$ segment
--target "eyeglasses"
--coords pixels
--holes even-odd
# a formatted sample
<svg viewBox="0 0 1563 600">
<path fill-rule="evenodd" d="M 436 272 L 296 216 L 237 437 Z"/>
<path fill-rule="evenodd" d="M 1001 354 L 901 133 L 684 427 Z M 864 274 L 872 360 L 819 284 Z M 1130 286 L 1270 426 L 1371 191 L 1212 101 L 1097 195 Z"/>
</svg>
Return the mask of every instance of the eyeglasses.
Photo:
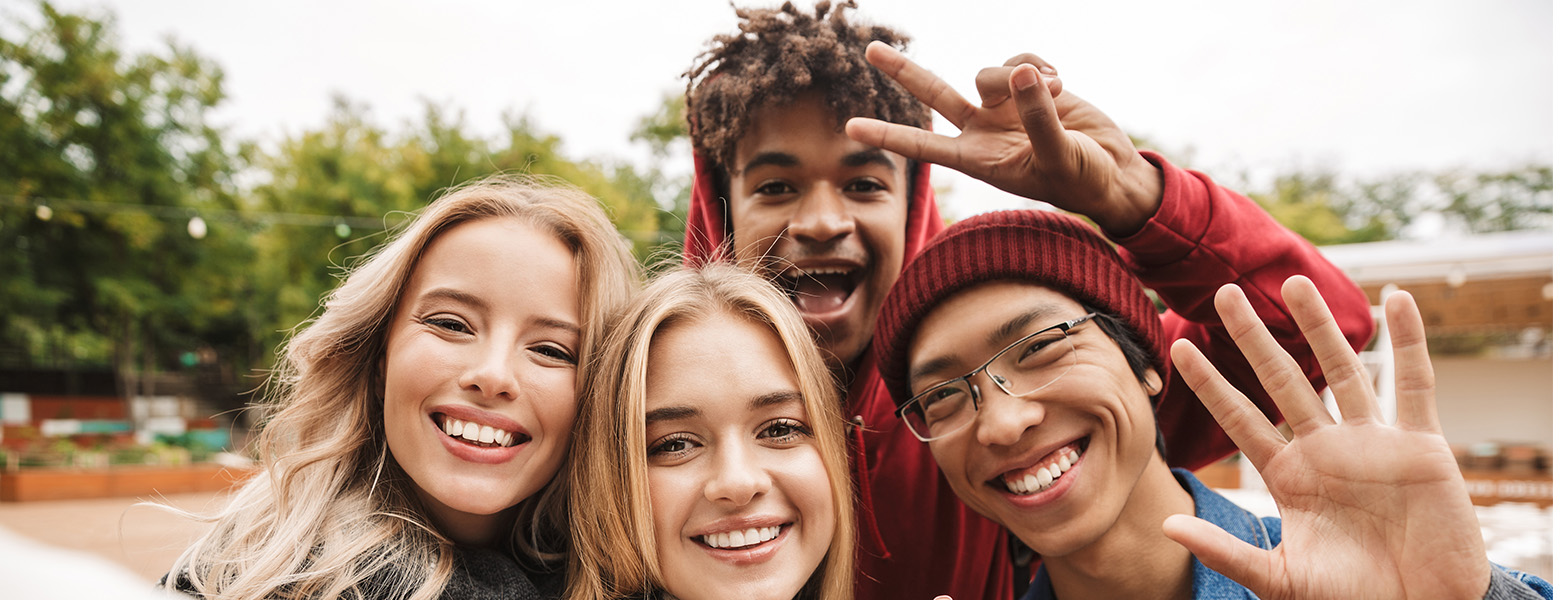
<svg viewBox="0 0 1563 600">
<path fill-rule="evenodd" d="M 964 375 L 937 384 L 917 394 L 897 408 L 896 413 L 921 441 L 929 442 L 958 432 L 973 423 L 981 402 L 980 392 L 970 379 L 979 373 L 983 373 L 1004 392 L 1015 397 L 1027 396 L 1043 389 L 1063 377 L 1075 364 L 1074 348 L 1068 337 L 1070 330 L 1096 317 L 1096 312 L 1040 330 L 1009 344 L 979 367 Z"/>
</svg>

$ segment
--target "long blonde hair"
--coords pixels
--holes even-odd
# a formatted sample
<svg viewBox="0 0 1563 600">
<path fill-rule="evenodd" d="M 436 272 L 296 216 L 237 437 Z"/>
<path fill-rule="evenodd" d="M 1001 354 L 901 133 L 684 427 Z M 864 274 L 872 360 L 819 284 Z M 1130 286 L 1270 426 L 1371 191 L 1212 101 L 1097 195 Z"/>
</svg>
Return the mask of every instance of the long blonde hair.
<svg viewBox="0 0 1563 600">
<path fill-rule="evenodd" d="M 829 479 L 835 523 L 830 550 L 799 597 L 843 600 L 851 597 L 855 548 L 853 499 L 840 394 L 809 331 L 791 303 L 771 283 L 740 267 L 715 261 L 699 268 L 670 271 L 654 280 L 633 301 L 604 344 L 576 424 L 574 445 L 566 468 L 570 482 L 569 516 L 573 558 L 570 563 L 568 599 L 595 600 L 646 596 L 665 588 L 657 558 L 648 480 L 645 410 L 649 358 L 653 337 L 671 325 L 724 311 L 766 326 L 778 335 L 798 376 L 804 399 L 805 414 L 812 424 Z"/>
<path fill-rule="evenodd" d="M 211 598 L 438 597 L 450 579 L 454 557 L 452 542 L 433 527 L 415 496 L 411 482 L 387 451 L 383 419 L 383 368 L 389 327 L 397 302 L 423 252 L 439 235 L 462 223 L 491 218 L 518 219 L 558 237 L 573 253 L 580 282 L 581 348 L 576 377 L 576 392 L 584 391 L 601 333 L 638 284 L 638 267 L 601 207 L 589 195 L 552 179 L 502 175 L 467 184 L 431 203 L 409 225 L 367 256 L 323 302 L 324 309 L 286 343 L 266 391 L 270 416 L 256 442 L 264 470 L 235 493 L 228 507 L 211 518 L 216 526 L 179 557 L 169 579 L 182 575 L 196 592 Z M 540 563 L 558 558 L 551 551 L 565 543 L 562 476 L 526 502 L 513 528 L 511 552 Z"/>
</svg>

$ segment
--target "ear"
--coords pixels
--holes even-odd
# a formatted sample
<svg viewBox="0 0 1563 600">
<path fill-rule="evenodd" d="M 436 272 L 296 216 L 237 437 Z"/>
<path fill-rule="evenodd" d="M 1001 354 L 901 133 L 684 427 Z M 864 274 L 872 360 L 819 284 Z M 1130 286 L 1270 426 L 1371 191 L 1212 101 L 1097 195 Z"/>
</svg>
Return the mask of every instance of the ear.
<svg viewBox="0 0 1563 600">
<path fill-rule="evenodd" d="M 1163 382 L 1158 372 L 1152 368 L 1147 368 L 1144 372 L 1144 381 L 1142 385 L 1148 396 L 1153 398 L 1162 391 L 1163 386 Z"/>
</svg>

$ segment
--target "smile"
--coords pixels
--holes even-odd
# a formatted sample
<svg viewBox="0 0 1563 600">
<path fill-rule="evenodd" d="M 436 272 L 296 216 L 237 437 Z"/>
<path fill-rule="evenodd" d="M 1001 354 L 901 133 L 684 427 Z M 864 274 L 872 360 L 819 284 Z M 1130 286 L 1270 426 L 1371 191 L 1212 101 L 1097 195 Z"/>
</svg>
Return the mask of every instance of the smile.
<svg viewBox="0 0 1563 600">
<path fill-rule="evenodd" d="M 710 547 L 720 549 L 744 549 L 773 540 L 780 536 L 782 525 L 768 527 L 754 528 L 697 536 L 698 540 Z"/>
<path fill-rule="evenodd" d="M 994 482 L 1000 485 L 1010 493 L 1021 496 L 1036 494 L 1051 488 L 1063 475 L 1071 470 L 1080 460 L 1088 444 L 1088 438 L 1083 438 L 1062 447 L 1043 457 L 1031 466 L 1006 472 Z"/>
<path fill-rule="evenodd" d="M 825 314 L 837 311 L 845 305 L 862 281 L 863 268 L 848 266 L 822 266 L 789 269 L 779 275 L 781 286 L 792 299 L 801 312 L 808 314 Z"/>
<path fill-rule="evenodd" d="M 474 446 L 492 448 L 506 448 L 529 442 L 532 438 L 524 433 L 499 429 L 469 421 L 465 421 L 440 413 L 434 413 L 432 416 L 435 422 L 447 436 Z"/>
</svg>

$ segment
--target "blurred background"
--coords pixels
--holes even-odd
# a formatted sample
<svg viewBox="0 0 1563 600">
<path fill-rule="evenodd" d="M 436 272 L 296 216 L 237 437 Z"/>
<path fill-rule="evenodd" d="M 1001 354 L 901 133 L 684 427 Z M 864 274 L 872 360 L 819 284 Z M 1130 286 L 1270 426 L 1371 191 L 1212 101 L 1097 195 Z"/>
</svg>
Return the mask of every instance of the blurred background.
<svg viewBox="0 0 1563 600">
<path fill-rule="evenodd" d="M 600 198 L 642 259 L 677 251 L 692 172 L 681 113 L 684 72 L 712 35 L 733 31 L 735 18 L 726 0 L 625 3 L 205 2 L 60 0 L 0 2 L 0 525 L 24 537 L 105 556 L 148 582 L 160 575 L 200 525 L 134 502 L 159 497 L 188 510 L 211 509 L 230 483 L 254 473 L 247 448 L 252 412 L 279 343 L 313 313 L 346 267 L 445 187 L 499 170 L 558 175 Z M 1552 577 L 1552 10 L 1545 0 L 1312 2 L 1294 5 L 1217 0 L 1197 3 L 964 3 L 863 1 L 858 16 L 911 33 L 911 56 L 973 98 L 972 75 L 1021 52 L 1036 52 L 1058 67 L 1067 88 L 1098 105 L 1146 147 L 1249 195 L 1347 271 L 1376 305 L 1389 286 L 1411 290 L 1423 309 L 1434 348 L 1442 419 L 1477 501 L 1493 560 Z M 944 170 L 934 171 L 943 213 L 949 219 L 1031 204 Z M 1235 459 L 1200 474 L 1262 510 L 1263 486 Z M 1386 352 L 1364 354 L 1375 373 L 1389 373 Z"/>
</svg>

